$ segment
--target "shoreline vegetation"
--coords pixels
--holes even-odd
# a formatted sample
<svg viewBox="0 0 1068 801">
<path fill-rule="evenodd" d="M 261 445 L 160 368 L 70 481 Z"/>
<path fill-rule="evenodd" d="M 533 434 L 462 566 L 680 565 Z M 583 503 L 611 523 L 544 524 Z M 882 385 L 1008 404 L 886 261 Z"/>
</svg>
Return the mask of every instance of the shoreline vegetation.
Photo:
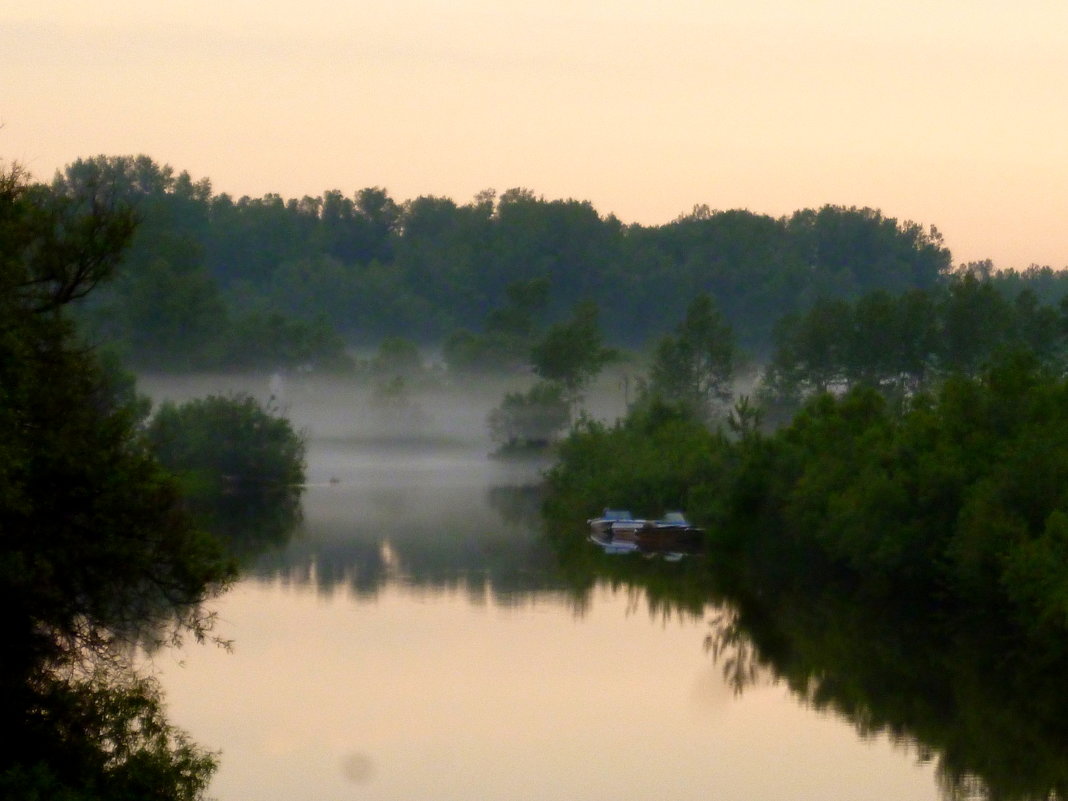
<svg viewBox="0 0 1068 801">
<path fill-rule="evenodd" d="M 915 749 L 921 760 L 934 760 L 945 797 L 1010 798 L 1019 801 L 1068 797 L 1068 739 L 1061 724 L 1064 699 L 1056 680 L 1068 667 L 1068 325 L 1064 309 L 1040 305 L 1024 294 L 1011 304 L 975 275 L 964 275 L 934 293 L 865 296 L 854 302 L 823 303 L 780 324 L 780 344 L 750 396 L 714 391 L 729 385 L 731 359 L 684 360 L 670 375 L 691 377 L 665 393 L 655 362 L 628 414 L 614 423 L 581 419 L 557 448 L 557 463 L 547 472 L 546 528 L 573 587 L 590 586 L 601 579 L 643 589 L 653 610 L 693 612 L 713 600 L 731 611 L 714 619 L 706 645 L 736 693 L 765 680 L 784 681 L 802 702 L 841 714 L 865 737 L 880 732 Z M 707 532 L 705 557 L 673 565 L 626 556 L 606 556 L 587 544 L 583 524 L 604 506 L 630 508 L 643 518 L 679 508 Z M 674 352 L 690 326 L 683 322 L 670 346 L 657 349 L 658 358 Z"/>
<path fill-rule="evenodd" d="M 0 171 L 0 589 L 4 609 L 0 669 L 0 728 L 5 746 L 0 757 L 0 795 L 6 798 L 61 798 L 70 801 L 153 798 L 186 801 L 203 798 L 218 758 L 168 722 L 159 683 L 140 668 L 140 654 L 188 640 L 213 641 L 213 615 L 204 605 L 236 579 L 239 549 L 223 525 L 225 509 L 206 514 L 206 498 L 226 498 L 224 477 L 272 470 L 288 483 L 303 482 L 303 444 L 283 420 L 250 399 L 216 398 L 180 407 L 166 406 L 152 419 L 149 404 L 111 354 L 87 346 L 69 310 L 113 278 L 137 227 L 136 215 L 99 185 L 71 194 L 35 184 L 16 166 Z M 266 505 L 279 505 L 261 489 Z M 237 428 L 248 436 L 233 441 Z"/>
<path fill-rule="evenodd" d="M 705 647 L 736 694 L 772 682 L 783 682 L 802 703 L 846 718 L 864 738 L 883 735 L 934 764 L 945 798 L 1052 799 L 1068 797 L 1068 735 L 1064 731 L 1065 698 L 1059 679 L 1068 668 L 1068 391 L 1063 371 L 1044 366 L 1028 351 L 1002 353 L 974 377 L 956 373 L 906 398 L 865 385 L 809 397 L 790 422 L 776 429 L 710 425 L 677 406 L 657 401 L 612 425 L 590 421 L 578 426 L 559 447 L 557 464 L 549 470 L 543 515 L 570 587 L 591 588 L 601 580 L 642 590 L 652 611 L 694 613 L 718 603 L 724 611 L 712 618 Z M 643 515 L 681 507 L 708 532 L 704 556 L 672 564 L 630 556 L 607 556 L 586 542 L 584 521 L 599 504 L 632 506 Z"/>
<path fill-rule="evenodd" d="M 557 464 L 547 473 L 550 529 L 571 531 L 605 504 L 632 507 L 643 517 L 679 507 L 707 531 L 712 563 L 729 564 L 760 579 L 794 574 L 797 582 L 840 586 L 874 603 L 906 603 L 939 614 L 969 610 L 992 616 L 1020 634 L 1040 638 L 1062 655 L 1068 612 L 1068 381 L 1019 352 L 1006 355 L 976 377 L 950 376 L 935 389 L 893 402 L 867 385 L 810 398 L 787 425 L 770 432 L 754 429 L 734 433 L 712 428 L 676 406 L 659 402 L 613 425 L 590 421 L 580 424 L 559 447 Z"/>
<path fill-rule="evenodd" d="M 341 373 L 372 385 L 371 404 L 409 428 L 420 419 L 419 391 L 503 374 L 515 381 L 485 423 L 499 454 L 551 453 L 544 515 L 574 585 L 604 576 L 645 587 L 652 602 L 692 609 L 710 597 L 731 599 L 738 613 L 710 633 L 710 650 L 724 654 L 749 637 L 763 655 L 732 658 L 738 690 L 765 663 L 813 704 L 853 710 L 858 723 L 895 732 L 935 726 L 882 710 L 863 693 L 832 687 L 830 634 L 881 619 L 891 662 L 909 647 L 900 632 L 925 620 L 925 643 L 986 629 L 984 645 L 957 644 L 994 661 L 997 675 L 1040 686 L 1042 670 L 1068 661 L 1068 271 L 1000 271 L 988 262 L 956 266 L 936 229 L 886 218 L 876 210 L 825 206 L 780 218 L 700 207 L 662 227 L 626 225 L 578 200 L 547 201 L 524 189 L 482 193 L 467 205 L 429 196 L 398 203 L 379 187 L 299 199 L 230 197 L 146 157 L 98 157 L 75 162 L 48 185 L 33 183 L 16 165 L 0 174 L 0 522 L 4 534 L 0 586 L 6 605 L 0 724 L 15 744 L 0 759 L 0 790 L 12 797 L 199 799 L 217 760 L 166 721 L 158 687 L 135 672 L 131 650 L 212 635 L 205 603 L 235 580 L 238 560 L 284 538 L 299 518 L 305 442 L 278 411 L 246 396 L 212 397 L 151 411 L 122 370 L 254 370 L 277 375 Z M 630 508 L 644 517 L 679 508 L 707 532 L 710 558 L 667 565 L 596 557 L 574 530 L 606 505 Z M 1027 785 L 1011 786 L 1005 765 L 977 769 L 953 750 L 972 724 L 936 730 L 948 787 L 964 788 L 973 769 L 1014 798 L 1048 786 L 1064 798 L 1068 773 L 1048 745 L 1064 742 L 1053 721 L 1021 701 L 1018 716 L 1042 719 L 1033 746 L 1047 772 Z M 628 411 L 615 423 L 599 421 L 586 409 L 589 390 L 607 368 L 619 369 Z M 936 681 L 932 697 L 888 667 L 886 676 L 856 671 L 855 682 L 886 681 L 919 703 L 941 704 L 954 689 Z M 847 662 L 870 659 L 859 646 L 840 655 Z M 798 653 L 823 630 L 829 638 L 810 653 Z M 441 354 L 431 366 L 421 356 L 429 345 Z"/>
</svg>

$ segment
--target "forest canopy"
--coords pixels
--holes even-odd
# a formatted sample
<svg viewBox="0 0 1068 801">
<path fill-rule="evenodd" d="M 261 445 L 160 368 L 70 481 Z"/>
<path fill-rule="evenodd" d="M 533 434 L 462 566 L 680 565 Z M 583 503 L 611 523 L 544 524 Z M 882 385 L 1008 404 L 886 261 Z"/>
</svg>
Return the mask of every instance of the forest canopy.
<svg viewBox="0 0 1068 801">
<path fill-rule="evenodd" d="M 933 287 L 951 268 L 951 256 L 936 228 L 890 218 L 873 209 L 826 206 L 776 218 L 741 210 L 713 211 L 702 206 L 664 226 L 627 225 L 579 200 L 546 200 L 525 189 L 481 193 L 468 204 L 430 195 L 399 202 L 380 187 L 287 199 L 277 195 L 237 198 L 213 192 L 211 184 L 144 157 L 96 157 L 71 163 L 53 182 L 54 189 L 68 194 L 88 185 L 108 187 L 114 198 L 135 208 L 142 222 L 124 258 L 119 279 L 93 302 L 97 337 L 122 341 L 134 365 L 161 368 L 336 366 L 344 362 L 344 345 L 373 345 L 387 337 L 405 337 L 420 344 L 440 344 L 463 329 L 480 335 L 482 325 L 523 326 L 521 319 L 487 319 L 489 309 L 534 309 L 544 324 L 564 321 L 579 300 L 597 303 L 608 342 L 634 348 L 674 328 L 698 293 L 710 294 L 743 348 L 759 356 L 770 349 L 775 322 L 784 314 L 805 312 L 818 298 L 853 298 L 880 288 L 892 293 Z M 526 286 L 543 293 L 521 297 L 513 289 Z M 506 350 L 486 357 L 510 358 Z"/>
</svg>

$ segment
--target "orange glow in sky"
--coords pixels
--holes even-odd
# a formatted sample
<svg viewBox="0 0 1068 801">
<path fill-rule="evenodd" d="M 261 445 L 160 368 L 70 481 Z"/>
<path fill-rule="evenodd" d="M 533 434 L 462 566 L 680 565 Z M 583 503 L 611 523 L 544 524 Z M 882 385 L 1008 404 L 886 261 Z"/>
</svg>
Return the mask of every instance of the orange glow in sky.
<svg viewBox="0 0 1068 801">
<path fill-rule="evenodd" d="M 780 215 L 827 203 L 877 207 L 885 214 L 939 227 L 957 263 L 991 257 L 1001 267 L 1068 266 L 1068 4 L 1060 0 L 960 0 L 873 2 L 850 0 L 492 0 L 396 0 L 384 2 L 189 0 L 173 4 L 104 0 L 89 4 L 50 0 L 8 0 L 0 10 L 0 159 L 20 161 L 41 180 L 80 156 L 145 154 L 235 196 L 277 193 L 289 198 L 382 185 L 398 201 L 430 193 L 466 202 L 482 189 L 524 186 L 547 198 L 577 197 L 626 222 L 662 224 L 698 204 Z"/>
</svg>

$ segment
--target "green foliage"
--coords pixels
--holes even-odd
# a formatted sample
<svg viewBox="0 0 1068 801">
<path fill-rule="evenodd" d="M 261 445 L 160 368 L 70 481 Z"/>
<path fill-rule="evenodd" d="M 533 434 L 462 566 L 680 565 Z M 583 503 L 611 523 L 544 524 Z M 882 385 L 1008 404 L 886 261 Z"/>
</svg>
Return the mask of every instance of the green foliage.
<svg viewBox="0 0 1068 801">
<path fill-rule="evenodd" d="M 457 375 L 468 375 L 511 370 L 515 365 L 515 355 L 498 347 L 498 343 L 466 329 L 457 329 L 448 336 L 443 345 L 443 356 L 450 373 Z"/>
<path fill-rule="evenodd" d="M 137 332 L 131 355 L 135 363 L 148 366 L 166 364 L 178 368 L 191 369 L 212 365 L 218 360 L 216 353 L 228 331 L 226 305 L 216 283 L 201 268 L 182 273 L 165 260 L 160 258 L 146 263 L 138 272 L 129 274 L 119 285 L 116 298 L 101 309 L 97 319 L 96 330 L 98 336 L 122 340 Z"/>
<path fill-rule="evenodd" d="M 476 334 L 465 329 L 457 329 L 446 340 L 444 350 L 446 362 L 450 370 L 457 374 L 483 374 L 515 371 L 526 365 L 537 334 L 543 326 L 541 319 L 547 304 L 550 285 L 546 277 L 515 282 L 506 287 L 506 301 L 501 307 L 491 310 L 484 321 L 484 332 Z"/>
<path fill-rule="evenodd" d="M 180 404 L 165 401 L 147 424 L 146 434 L 154 453 L 163 465 L 181 480 L 185 501 L 203 528 L 220 540 L 229 554 L 243 561 L 287 541 L 300 518 L 300 502 L 305 475 L 305 440 L 271 404 L 263 405 L 248 395 L 204 397 Z"/>
<path fill-rule="evenodd" d="M 38 700 L 18 739 L 7 747 L 16 754 L 28 754 L 23 760 L 4 759 L 0 772 L 0 794 L 9 799 L 59 799 L 63 801 L 139 801 L 146 798 L 191 801 L 202 798 L 218 760 L 189 741 L 187 736 L 166 721 L 159 688 L 155 681 L 130 675 L 120 676 L 100 672 L 81 681 L 53 685 Z"/>
<path fill-rule="evenodd" d="M 139 426 L 145 407 L 131 395 L 130 385 L 77 340 L 64 308 L 111 275 L 132 229 L 132 215 L 89 179 L 70 192 L 29 185 L 16 169 L 0 175 L 0 595 L 4 656 L 0 663 L 0 734 L 7 745 L 0 757 L 0 786 L 48 797 L 97 798 L 144 797 L 146 781 L 157 798 L 193 798 L 203 789 L 213 763 L 172 730 L 158 727 L 158 705 L 142 685 L 128 693 L 126 655 L 132 644 L 208 634 L 211 620 L 201 603 L 232 579 L 232 567 L 213 538 L 195 527 L 183 507 L 177 485 L 151 454 Z M 93 685 L 78 685 L 79 677 L 95 677 Z"/>
<path fill-rule="evenodd" d="M 543 379 L 559 383 L 563 388 L 569 401 L 574 402 L 589 383 L 609 362 L 616 358 L 616 352 L 605 346 L 598 319 L 599 313 L 597 305 L 591 301 L 585 301 L 576 305 L 569 320 L 551 327 L 532 349 L 530 359 L 534 372 Z"/>
<path fill-rule="evenodd" d="M 729 400 L 736 356 L 731 327 L 722 316 L 709 295 L 702 293 L 691 302 L 683 321 L 676 329 L 676 333 L 663 338 L 657 347 L 645 391 L 649 394 L 680 404 L 702 420 L 710 420 L 717 406 Z"/>
<path fill-rule="evenodd" d="M 233 369 L 287 369 L 292 368 L 309 369 L 316 368 L 328 371 L 346 371 L 352 368 L 353 362 L 346 352 L 344 342 L 321 317 L 308 321 L 289 318 L 277 313 L 252 312 L 236 319 L 228 333 L 229 338 L 226 344 L 217 344 L 217 354 L 210 364 Z"/>
<path fill-rule="evenodd" d="M 803 315 L 793 315 L 782 318 L 776 328 L 775 336 L 777 348 L 770 370 L 773 380 L 786 391 L 793 394 L 806 391 L 823 392 L 844 378 L 844 367 L 849 362 L 846 349 L 848 340 L 843 337 L 843 332 L 852 330 L 852 320 L 850 306 L 842 300 L 819 300 Z"/>
<path fill-rule="evenodd" d="M 258 288 L 260 303 L 231 303 L 207 264 L 212 242 L 211 190 L 208 181 L 194 183 L 186 172 L 176 177 L 170 167 L 161 167 L 144 156 L 78 160 L 53 182 L 53 195 L 85 198 L 91 191 L 97 202 L 134 209 L 141 223 L 121 261 L 115 284 L 98 295 L 80 315 L 97 339 L 123 342 L 131 364 L 152 369 L 279 368 L 310 365 L 330 369 L 348 367 L 343 341 L 322 317 L 327 308 L 298 308 L 293 315 L 290 302 L 261 311 L 269 283 Z M 275 203 L 263 204 L 278 217 L 255 232 L 263 238 L 257 247 L 241 253 L 241 259 L 254 258 L 255 251 L 289 231 L 298 237 L 303 226 L 286 224 L 289 211 Z M 295 281 L 297 292 L 291 287 L 286 299 L 308 295 L 304 285 Z M 281 242 L 279 253 L 292 254 Z M 309 209 L 293 206 L 298 215 Z M 290 262 L 284 258 L 272 271 Z"/>
<path fill-rule="evenodd" d="M 506 287 L 506 302 L 502 307 L 491 312 L 486 318 L 486 329 L 488 333 L 495 334 L 506 337 L 513 337 L 521 342 L 529 341 L 540 328 L 539 315 L 543 314 L 548 304 L 551 283 L 548 278 L 542 277 L 529 280 L 513 282 Z"/>
<path fill-rule="evenodd" d="M 768 399 L 793 409 L 806 397 L 829 390 L 839 391 L 862 384 L 878 388 L 889 398 L 900 401 L 923 388 L 942 381 L 952 374 L 976 375 L 1005 351 L 1023 349 L 1050 367 L 1065 366 L 1065 333 L 1055 309 L 1039 304 L 1034 293 L 1025 290 L 1010 302 L 990 282 L 971 273 L 963 273 L 928 291 L 911 290 L 896 297 L 882 291 L 863 296 L 852 303 L 840 300 L 818 300 L 806 314 L 783 317 L 776 329 L 777 348 L 765 375 L 764 394 Z"/>
<path fill-rule="evenodd" d="M 577 532 L 599 498 L 628 499 L 643 483 L 628 484 L 610 459 L 632 445 L 640 448 L 680 420 L 667 408 L 613 428 L 594 427 L 573 437 L 563 448 L 564 460 L 552 471 L 549 497 L 550 527 L 566 579 L 577 594 L 606 583 L 642 591 L 652 612 L 706 614 L 711 603 L 720 609 L 710 620 L 705 646 L 724 679 L 738 694 L 774 683 L 788 688 L 807 707 L 851 721 L 860 736 L 906 743 L 933 766 L 940 785 L 949 796 L 1012 799 L 1062 798 L 1068 785 L 1064 722 L 1067 709 L 1062 685 L 1068 657 L 1064 636 L 1066 514 L 1052 511 L 1041 533 L 1012 551 L 1002 583 L 990 582 L 988 594 L 1005 587 L 1012 608 L 1045 611 L 1040 621 L 1023 614 L 1023 625 L 1001 606 L 973 597 L 963 604 L 959 596 L 895 573 L 888 582 L 872 575 L 886 554 L 846 571 L 822 555 L 816 532 L 785 531 L 770 522 L 814 450 L 828 468 L 881 462 L 888 482 L 868 482 L 872 503 L 902 512 L 891 484 L 917 460 L 928 462 L 915 472 L 942 485 L 940 489 L 920 485 L 918 499 L 944 508 L 944 522 L 932 519 L 923 534 L 945 544 L 961 503 L 942 491 L 951 483 L 968 488 L 959 463 L 948 467 L 940 480 L 933 471 L 971 422 L 944 433 L 940 418 L 968 400 L 984 407 L 978 418 L 1007 422 L 1001 402 L 984 396 L 988 388 L 1015 413 L 1037 401 L 1047 380 L 1020 361 L 1002 364 L 998 378 L 958 381 L 948 406 L 933 397 L 918 403 L 909 421 L 896 420 L 879 396 L 865 388 L 853 398 L 815 400 L 804 412 L 805 423 L 788 437 L 755 435 L 728 448 L 716 481 L 689 488 L 690 510 L 699 509 L 702 489 L 730 503 L 724 515 L 693 515 L 711 528 L 710 558 L 666 566 L 658 561 L 597 556 Z M 746 471 L 761 473 L 747 515 L 738 508 L 739 483 Z M 900 535 L 876 522 L 875 547 Z M 846 469 L 824 489 L 833 495 L 849 477 Z M 872 460 L 858 447 L 860 441 L 883 450 Z M 829 500 L 823 508 L 839 517 L 847 511 Z M 826 439 L 836 437 L 841 444 L 839 457 Z M 985 436 L 982 449 L 997 446 Z M 780 481 L 784 466 L 792 473 Z"/>
<path fill-rule="evenodd" d="M 559 385 L 549 382 L 538 382 L 526 392 L 513 392 L 507 394 L 501 404 L 490 413 L 488 420 L 491 437 L 501 448 L 502 452 L 515 451 L 533 448 L 544 448 L 570 423 L 570 407 Z"/>
<path fill-rule="evenodd" d="M 727 600 L 730 611 L 713 620 L 707 646 L 738 692 L 769 675 L 784 682 L 809 705 L 847 717 L 865 737 L 878 733 L 910 742 L 936 763 L 940 783 L 953 797 L 1060 798 L 1068 786 L 1062 685 L 1068 629 L 1068 392 L 1053 313 L 1025 293 L 1013 304 L 966 277 L 942 291 L 871 295 L 856 304 L 823 303 L 783 341 L 798 348 L 790 361 L 795 387 L 810 395 L 790 422 L 773 433 L 760 432 L 760 408 L 739 401 L 730 419 L 733 441 L 705 431 L 679 404 L 637 405 L 621 424 L 580 426 L 559 448 L 560 461 L 550 472 L 546 512 L 572 585 L 591 588 L 597 580 L 640 586 L 665 608 L 688 608 L 693 598 Z M 641 560 L 595 559 L 577 546 L 580 523 L 606 504 L 654 514 L 665 501 L 683 507 L 710 532 L 711 558 L 668 582 Z M 892 331 L 912 331 L 913 339 L 896 344 Z M 943 343 L 938 341 L 952 323 L 960 333 Z M 995 335 L 975 329 L 985 315 Z M 819 384 L 836 390 L 836 394 L 814 392 Z"/>
<path fill-rule="evenodd" d="M 419 376 L 423 372 L 424 368 L 422 357 L 416 344 L 410 340 L 400 337 L 388 337 L 380 343 L 376 354 L 369 364 L 371 374 L 381 377 L 388 376 L 397 376 L 410 378 Z"/>
<path fill-rule="evenodd" d="M 757 433 L 749 410 L 735 410 L 740 437 L 733 441 L 707 432 L 678 407 L 637 408 L 624 424 L 609 429 L 595 424 L 575 433 L 559 447 L 560 463 L 550 474 L 551 502 L 579 518 L 603 506 L 681 506 L 714 531 L 718 544 L 781 570 L 834 575 L 860 586 L 872 599 L 906 592 L 920 604 L 989 610 L 1017 630 L 1067 632 L 1068 561 L 1063 560 L 1068 501 L 1068 382 L 1045 369 L 1033 354 L 1018 352 L 999 357 L 980 377 L 954 376 L 930 395 L 915 395 L 903 404 L 889 402 L 876 388 L 861 385 L 837 397 L 822 393 L 809 400 L 791 422 L 771 435 Z"/>
<path fill-rule="evenodd" d="M 1011 306 L 1000 296 L 989 282 L 981 282 L 971 275 L 966 275 L 950 285 L 941 305 L 941 333 L 944 343 L 941 354 L 944 363 L 971 375 L 981 367 L 997 345 L 1005 340 L 1011 323 Z"/>
<path fill-rule="evenodd" d="M 569 529 L 565 521 L 583 520 L 596 515 L 604 507 L 627 508 L 640 515 L 655 516 L 671 509 L 692 509 L 699 505 L 705 522 L 714 514 L 716 502 L 703 491 L 703 487 L 718 485 L 726 465 L 727 447 L 725 440 L 691 417 L 666 404 L 654 403 L 625 422 L 609 427 L 594 421 L 580 422 L 570 436 L 559 445 L 559 460 L 547 475 L 549 488 L 548 515 L 558 528 Z"/>
<path fill-rule="evenodd" d="M 885 217 L 876 210 L 827 206 L 778 219 L 742 211 L 701 210 L 660 227 L 627 226 L 578 200 L 546 200 L 524 189 L 482 193 L 465 205 L 446 198 L 422 197 L 398 204 L 380 187 L 287 199 L 274 194 L 253 198 L 212 194 L 211 184 L 139 156 L 80 159 L 58 176 L 54 186 L 70 195 L 92 186 L 137 209 L 143 223 L 124 259 L 119 280 L 92 304 L 102 337 L 122 339 L 135 362 L 157 369 L 241 365 L 265 359 L 260 348 L 253 359 L 243 357 L 237 346 L 256 346 L 258 340 L 231 336 L 250 312 L 306 325 L 318 320 L 350 344 L 370 344 L 389 336 L 405 336 L 421 344 L 440 343 L 460 328 L 473 333 L 455 336 L 450 365 L 492 368 L 522 364 L 537 334 L 532 328 L 564 319 L 576 298 L 592 297 L 611 314 L 603 320 L 605 335 L 612 342 L 636 347 L 666 332 L 699 293 L 711 295 L 747 351 L 763 354 L 770 349 L 774 322 L 786 313 L 803 314 L 819 298 L 851 299 L 879 289 L 896 294 L 913 287 L 926 291 L 940 282 L 950 263 L 937 231 Z M 1046 293 L 1058 283 L 1040 270 L 1025 279 Z M 292 348 L 281 348 L 272 367 L 282 366 Z M 314 353 L 304 361 L 318 365 L 325 359 Z"/>
<path fill-rule="evenodd" d="M 572 409 L 589 383 L 616 354 L 604 345 L 598 322 L 598 307 L 590 301 L 577 304 L 569 320 L 550 327 L 537 341 L 530 345 L 536 326 L 534 313 L 544 301 L 549 285 L 544 280 L 509 286 L 510 304 L 489 319 L 490 330 L 484 337 L 467 340 L 470 347 L 480 343 L 496 343 L 500 346 L 527 344 L 533 372 L 542 379 L 526 392 L 508 393 L 500 405 L 490 413 L 488 423 L 493 440 L 499 444 L 502 452 L 546 447 L 571 421 Z"/>
<path fill-rule="evenodd" d="M 947 382 L 934 398 L 917 398 L 902 416 L 893 415 L 871 390 L 854 390 L 837 401 L 823 395 L 772 440 L 773 457 L 761 464 L 764 491 L 770 496 L 761 526 L 802 540 L 873 585 L 911 587 L 926 598 L 944 594 L 961 602 L 1009 609 L 1017 624 L 1028 628 L 1051 622 L 1062 628 L 1068 621 L 1062 611 L 1064 564 L 1057 560 L 1060 517 L 1068 507 L 1068 419 L 1065 383 L 1042 372 L 1032 356 L 1005 357 L 979 379 L 959 377 Z"/>
<path fill-rule="evenodd" d="M 195 399 L 182 404 L 163 403 L 148 425 L 147 436 L 161 463 L 196 486 L 213 488 L 215 492 L 237 489 L 267 493 L 290 489 L 304 483 L 305 441 L 293 429 L 289 421 L 270 406 L 265 407 L 248 394 Z"/>
</svg>

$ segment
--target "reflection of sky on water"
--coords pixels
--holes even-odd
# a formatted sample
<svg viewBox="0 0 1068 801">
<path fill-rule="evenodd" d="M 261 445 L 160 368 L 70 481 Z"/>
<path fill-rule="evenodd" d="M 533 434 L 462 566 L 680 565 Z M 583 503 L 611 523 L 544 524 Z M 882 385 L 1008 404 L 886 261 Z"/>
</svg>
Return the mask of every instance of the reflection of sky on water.
<svg viewBox="0 0 1068 801">
<path fill-rule="evenodd" d="M 532 594 L 518 605 L 473 604 L 461 593 L 442 590 L 427 595 L 398 584 L 385 588 L 370 601 L 335 594 L 330 598 L 276 581 L 245 582 L 221 602 L 222 633 L 237 640 L 232 654 L 208 648 L 189 649 L 184 669 L 165 664 L 167 690 L 175 720 L 203 742 L 223 749 L 223 767 L 211 792 L 223 801 L 245 798 L 276 801 L 301 798 L 560 799 L 864 799 L 925 800 L 937 797 L 929 769 L 916 767 L 913 757 L 880 741 L 864 743 L 841 721 L 802 710 L 782 687 L 754 688 L 738 698 L 720 681 L 702 646 L 705 620 L 651 617 L 624 593 L 600 589 L 582 616 L 576 616 L 561 597 Z"/>
<path fill-rule="evenodd" d="M 487 459 L 482 452 L 453 444 L 418 447 L 412 444 L 368 444 L 350 440 L 312 440 L 309 452 L 309 484 L 304 497 L 304 524 L 286 551 L 266 555 L 254 570 L 255 576 L 268 577 L 282 576 L 293 582 L 314 584 L 324 593 L 346 588 L 359 594 L 372 594 L 391 581 L 427 588 L 464 586 L 476 596 L 486 590 L 500 596 L 558 587 L 554 557 L 541 536 L 539 513 L 539 463 L 510 464 Z"/>
<path fill-rule="evenodd" d="M 338 436 L 345 412 L 336 412 L 311 441 L 303 526 L 286 549 L 265 555 L 246 579 L 217 603 L 221 636 L 235 640 L 233 653 L 201 646 L 157 657 L 173 720 L 204 745 L 222 750 L 222 767 L 210 792 L 221 801 L 314 799 L 590 799 L 737 799 L 854 799 L 928 801 L 938 796 L 931 770 L 880 738 L 863 743 L 848 723 L 801 708 L 782 686 L 757 686 L 736 697 L 703 645 L 714 609 L 697 616 L 651 614 L 641 593 L 597 587 L 577 598 L 557 577 L 555 559 L 539 533 L 537 465 L 489 461 L 479 438 L 389 439 Z M 467 409 L 471 421 L 485 411 Z"/>
</svg>

